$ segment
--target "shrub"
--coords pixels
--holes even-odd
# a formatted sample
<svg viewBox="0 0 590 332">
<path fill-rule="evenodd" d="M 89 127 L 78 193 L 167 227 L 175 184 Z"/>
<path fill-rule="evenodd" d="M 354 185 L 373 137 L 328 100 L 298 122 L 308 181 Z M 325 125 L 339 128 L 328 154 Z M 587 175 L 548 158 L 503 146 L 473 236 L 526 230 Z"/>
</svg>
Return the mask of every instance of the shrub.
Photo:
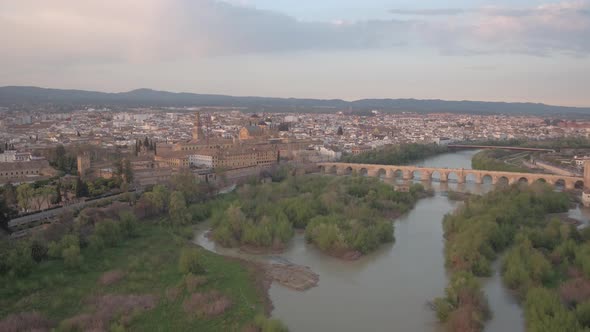
<svg viewBox="0 0 590 332">
<path fill-rule="evenodd" d="M 262 315 L 257 315 L 254 320 L 254 326 L 262 332 L 287 332 L 288 330 L 286 326 L 280 321 L 275 319 L 269 319 Z"/>
<path fill-rule="evenodd" d="M 121 242 L 122 238 L 122 231 L 120 225 L 116 222 L 112 220 L 106 220 L 99 223 L 95 226 L 95 235 L 101 237 L 104 242 L 106 246 L 112 247 L 116 246 Z"/>
<path fill-rule="evenodd" d="M 80 247 L 78 246 L 74 246 L 74 245 L 64 249 L 62 254 L 66 267 L 74 269 L 80 267 L 82 263 L 83 259 L 83 258 L 80 252 Z"/>
<path fill-rule="evenodd" d="M 201 254 L 199 249 L 195 248 L 184 248 L 181 253 L 179 263 L 179 269 L 181 273 L 185 274 L 189 273 L 196 274 L 200 274 L 204 272 L 204 269 L 201 264 Z"/>
<path fill-rule="evenodd" d="M 15 275 L 22 277 L 27 275 L 31 272 L 34 265 L 34 261 L 31 255 L 30 248 L 24 243 L 19 243 L 12 249 L 10 251 L 8 255 L 7 262 L 11 272 Z"/>
<path fill-rule="evenodd" d="M 102 251 L 105 247 L 105 243 L 102 237 L 96 234 L 95 234 L 89 237 L 89 249 L 97 253 Z"/>
<path fill-rule="evenodd" d="M 48 249 L 48 253 L 49 257 L 54 258 L 62 258 L 62 254 L 63 250 L 72 246 L 78 246 L 79 248 L 80 242 L 78 235 L 69 234 L 64 236 L 63 236 L 59 242 L 54 241 L 50 243 Z"/>
<path fill-rule="evenodd" d="M 136 237 L 138 234 L 137 228 L 138 222 L 137 218 L 132 212 L 128 211 L 125 211 L 120 213 L 119 217 L 120 221 L 120 227 L 123 234 L 127 237 Z"/>
</svg>

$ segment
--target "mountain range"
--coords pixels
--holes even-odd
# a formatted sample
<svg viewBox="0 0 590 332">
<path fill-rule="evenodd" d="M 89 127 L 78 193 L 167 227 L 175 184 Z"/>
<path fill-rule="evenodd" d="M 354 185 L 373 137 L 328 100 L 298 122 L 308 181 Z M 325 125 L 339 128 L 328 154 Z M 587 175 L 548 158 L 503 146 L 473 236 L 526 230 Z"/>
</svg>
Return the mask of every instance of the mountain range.
<svg viewBox="0 0 590 332">
<path fill-rule="evenodd" d="M 279 112 L 332 112 L 341 111 L 364 112 L 372 110 L 379 110 L 385 112 L 423 112 L 427 113 L 438 112 L 501 114 L 531 114 L 551 116 L 590 116 L 590 108 L 576 107 L 555 106 L 538 103 L 519 103 L 497 102 L 429 100 L 409 99 L 365 99 L 353 101 L 347 101 L 339 99 L 312 99 L 290 98 L 240 97 L 224 95 L 185 93 L 177 93 L 147 89 L 140 89 L 119 93 L 109 93 L 92 91 L 53 89 L 24 86 L 6 86 L 0 88 L 0 106 L 6 107 L 47 105 L 73 107 L 93 106 L 112 107 L 235 107 L 254 111 Z"/>
</svg>

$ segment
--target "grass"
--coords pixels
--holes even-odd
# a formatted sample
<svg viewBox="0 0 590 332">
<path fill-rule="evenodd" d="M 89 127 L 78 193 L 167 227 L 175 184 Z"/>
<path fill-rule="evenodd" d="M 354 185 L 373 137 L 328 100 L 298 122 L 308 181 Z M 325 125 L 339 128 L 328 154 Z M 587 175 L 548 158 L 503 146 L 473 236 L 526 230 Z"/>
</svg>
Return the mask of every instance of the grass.
<svg viewBox="0 0 590 332">
<path fill-rule="evenodd" d="M 209 319 L 196 318 L 186 314 L 181 304 L 190 294 L 182 285 L 185 276 L 178 270 L 178 259 L 181 248 L 186 244 L 186 240 L 173 233 L 169 228 L 149 223 L 142 223 L 139 227 L 139 236 L 126 241 L 117 247 L 106 249 L 99 254 L 95 254 L 86 249 L 81 250 L 85 260 L 80 270 L 68 270 L 61 260 L 50 260 L 37 265 L 30 276 L 18 279 L 0 278 L 0 319 L 14 313 L 38 311 L 57 323 L 79 314 L 93 312 L 86 304 L 88 299 L 96 296 L 108 294 L 132 294 L 136 295 L 153 294 L 159 298 L 157 306 L 152 310 L 140 312 L 134 315 L 127 327 L 131 331 L 183 331 L 187 330 L 204 331 L 232 331 L 239 330 L 254 319 L 256 315 L 264 311 L 264 299 L 254 282 L 252 272 L 237 261 L 228 259 L 205 250 L 202 251 L 202 264 L 206 270 L 207 284 L 198 287 L 198 291 L 216 290 L 231 298 L 233 305 L 230 310 L 217 317 Z M 98 280 L 106 271 L 120 270 L 126 273 L 122 280 L 111 285 L 101 285 Z M 166 289 L 179 288 L 181 290 L 175 299 L 169 299 L 166 295 Z"/>
</svg>

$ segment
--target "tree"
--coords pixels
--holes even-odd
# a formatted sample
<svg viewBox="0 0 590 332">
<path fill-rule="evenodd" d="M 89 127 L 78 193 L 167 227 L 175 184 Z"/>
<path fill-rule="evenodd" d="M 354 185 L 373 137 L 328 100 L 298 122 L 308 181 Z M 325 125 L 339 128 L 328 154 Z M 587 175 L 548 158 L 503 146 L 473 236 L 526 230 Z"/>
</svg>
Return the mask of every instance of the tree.
<svg viewBox="0 0 590 332">
<path fill-rule="evenodd" d="M 62 189 L 61 182 L 58 182 L 56 186 L 55 187 L 55 198 L 53 202 L 54 204 L 58 204 L 62 202 L 62 192 L 61 187 Z"/>
<path fill-rule="evenodd" d="M 19 213 L 6 204 L 6 200 L 0 199 L 0 227 L 5 228 L 7 228 L 7 223 Z"/>
<path fill-rule="evenodd" d="M 133 237 L 137 236 L 137 227 L 138 221 L 136 216 L 131 212 L 127 211 L 124 211 L 119 214 L 119 221 L 121 229 L 123 233 L 126 237 Z"/>
<path fill-rule="evenodd" d="M 169 210 L 169 214 L 171 221 L 172 225 L 184 225 L 190 222 L 191 215 L 186 205 L 186 201 L 184 195 L 179 191 L 174 191 L 170 197 Z"/>
<path fill-rule="evenodd" d="M 343 134 L 343 129 L 340 125 L 337 131 L 337 135 L 342 136 Z"/>
<path fill-rule="evenodd" d="M 580 331 L 581 329 L 574 313 L 567 310 L 559 300 L 558 296 L 550 290 L 543 288 L 536 288 L 529 291 L 526 297 L 525 308 L 525 313 L 527 324 L 527 330 L 533 332 L 557 331 L 572 332 Z"/>
<path fill-rule="evenodd" d="M 192 203 L 204 200 L 208 193 L 208 186 L 199 182 L 197 178 L 189 171 L 185 171 L 172 177 L 171 182 L 173 190 L 181 191 L 188 203 Z"/>
<path fill-rule="evenodd" d="M 130 159 L 126 159 L 124 160 L 123 171 L 123 175 L 125 182 L 129 183 L 129 184 L 133 183 L 134 179 L 134 174 Z"/>
<path fill-rule="evenodd" d="M 29 184 L 21 184 L 17 189 L 17 196 L 18 204 L 21 208 L 23 211 L 28 212 L 31 205 L 31 201 L 35 193 L 33 187 Z"/>
<path fill-rule="evenodd" d="M 24 241 L 20 241 L 17 245 L 9 251 L 7 259 L 7 264 L 13 274 L 17 276 L 22 277 L 27 275 L 31 272 L 34 265 L 34 261 L 32 257 L 30 247 L 29 249 L 28 243 Z"/>
<path fill-rule="evenodd" d="M 4 198 L 4 200 L 9 207 L 14 206 L 18 204 L 17 197 L 16 189 L 12 183 L 8 182 L 2 189 L 2 194 Z"/>
<path fill-rule="evenodd" d="M 123 232 L 120 224 L 112 220 L 104 220 L 96 224 L 94 231 L 94 235 L 95 235 L 101 238 L 107 246 L 112 247 L 119 245 L 123 238 Z"/>
<path fill-rule="evenodd" d="M 62 257 L 64 261 L 65 266 L 72 269 L 76 269 L 79 268 L 82 263 L 83 259 L 82 255 L 81 254 L 79 245 L 73 245 L 64 249 L 62 253 Z"/>
<path fill-rule="evenodd" d="M 80 178 L 82 177 L 78 177 L 76 183 L 75 192 L 76 190 L 76 197 L 78 198 L 87 197 L 89 193 L 88 190 L 88 185 Z"/>
<path fill-rule="evenodd" d="M 187 247 L 182 250 L 179 261 L 179 268 L 180 272 L 186 274 L 190 273 L 195 274 L 200 274 L 204 272 L 204 269 L 201 264 L 201 254 L 199 249 L 191 247 Z"/>
<path fill-rule="evenodd" d="M 55 192 L 54 188 L 50 186 L 46 186 L 35 189 L 35 195 L 37 206 L 37 210 L 41 210 L 45 207 L 48 207 L 51 203 L 53 195 L 54 197 Z"/>
</svg>

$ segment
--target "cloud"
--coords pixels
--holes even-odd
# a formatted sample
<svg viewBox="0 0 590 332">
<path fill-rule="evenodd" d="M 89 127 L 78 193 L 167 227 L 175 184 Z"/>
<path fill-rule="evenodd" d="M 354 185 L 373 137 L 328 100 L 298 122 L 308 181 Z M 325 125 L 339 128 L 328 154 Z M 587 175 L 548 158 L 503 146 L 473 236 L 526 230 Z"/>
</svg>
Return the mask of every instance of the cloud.
<svg viewBox="0 0 590 332">
<path fill-rule="evenodd" d="M 210 0 L 123 0 L 117 1 L 83 0 L 21 0 L 0 2 L 0 38 L 3 42 L 3 49 L 0 53 L 0 64 L 19 63 L 43 63 L 51 65 L 70 65 L 78 63 L 144 63 L 173 61 L 216 56 L 229 56 L 254 53 L 375 49 L 417 45 L 435 48 L 446 54 L 515 53 L 543 55 L 561 51 L 582 56 L 590 53 L 590 0 L 570 0 L 528 8 L 495 7 L 404 10 L 391 10 L 392 14 L 417 16 L 410 19 L 385 19 L 348 22 L 336 20 L 332 22 L 302 21 L 281 13 L 256 9 L 245 0 L 229 2 Z"/>
<path fill-rule="evenodd" d="M 78 60 L 104 62 L 116 61 L 145 62 L 163 60 L 187 59 L 198 57 L 255 53 L 321 50 L 366 49 L 399 45 L 408 27 L 407 23 L 394 20 L 384 20 L 353 22 L 304 22 L 280 13 L 255 9 L 244 4 L 234 4 L 211 0 L 123 0 L 106 4 L 101 0 L 52 0 L 50 5 L 45 0 L 24 0 L 10 4 L 0 4 L 0 37 L 6 44 L 0 58 L 23 59 L 40 59 L 66 63 Z"/>
<path fill-rule="evenodd" d="M 465 10 L 460 20 L 455 18 L 444 19 L 426 19 L 417 24 L 419 38 L 429 45 L 436 47 L 446 54 L 514 53 L 544 56 L 554 53 L 566 53 L 578 56 L 590 54 L 590 15 L 587 14 L 590 9 L 590 0 L 584 0 L 564 1 L 527 8 L 487 7 Z"/>
<path fill-rule="evenodd" d="M 392 14 L 399 15 L 422 16 L 442 16 L 457 15 L 466 13 L 469 10 L 457 8 L 438 8 L 436 9 L 416 9 L 412 10 L 406 9 L 393 9 L 389 11 Z"/>
</svg>

